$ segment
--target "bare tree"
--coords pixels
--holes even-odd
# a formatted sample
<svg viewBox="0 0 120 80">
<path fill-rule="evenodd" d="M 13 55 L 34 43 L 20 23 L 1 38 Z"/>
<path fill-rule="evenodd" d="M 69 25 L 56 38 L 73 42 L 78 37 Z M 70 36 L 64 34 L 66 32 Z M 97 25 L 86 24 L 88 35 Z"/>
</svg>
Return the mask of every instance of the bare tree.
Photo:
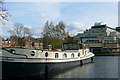
<svg viewBox="0 0 120 80">
<path fill-rule="evenodd" d="M 4 8 L 3 5 L 3 0 L 0 0 L 0 21 L 3 25 L 4 24 L 8 21 L 10 16 L 7 12 L 8 9 Z"/>
<path fill-rule="evenodd" d="M 12 37 L 13 38 L 17 39 L 18 44 L 16 45 L 20 46 L 20 47 L 25 45 L 25 39 L 27 39 L 33 36 L 32 35 L 30 32 L 30 29 L 26 27 L 22 24 L 16 23 L 12 29 L 8 31 L 11 35 Z"/>
<path fill-rule="evenodd" d="M 26 27 L 22 24 L 17 23 L 13 25 L 15 26 L 9 31 L 12 36 L 20 38 L 26 38 L 32 36 L 31 32 L 30 34 L 30 29 Z"/>
</svg>

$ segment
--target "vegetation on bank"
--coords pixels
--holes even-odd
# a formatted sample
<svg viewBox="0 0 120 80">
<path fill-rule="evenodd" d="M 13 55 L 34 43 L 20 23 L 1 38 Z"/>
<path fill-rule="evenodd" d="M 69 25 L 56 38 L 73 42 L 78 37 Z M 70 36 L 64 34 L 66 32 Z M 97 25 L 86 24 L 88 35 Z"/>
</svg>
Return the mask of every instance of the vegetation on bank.
<svg viewBox="0 0 120 80">
<path fill-rule="evenodd" d="M 66 30 L 66 26 L 64 22 L 62 21 L 61 21 L 57 24 L 56 25 L 52 23 L 54 22 L 50 21 L 52 22 L 46 21 L 45 25 L 44 25 L 42 34 L 43 38 L 43 48 L 48 48 L 48 45 L 52 45 L 53 48 L 62 48 L 62 43 L 64 42 L 65 38 L 67 38 L 69 35 L 67 31 Z"/>
<path fill-rule="evenodd" d="M 18 46 L 22 48 L 23 47 L 25 47 L 25 44 L 30 43 L 30 44 L 35 43 L 36 43 L 36 42 L 40 44 L 41 43 L 43 43 L 43 47 L 44 49 L 48 49 L 48 45 L 50 45 L 54 48 L 62 48 L 62 44 L 70 39 L 66 39 L 68 38 L 72 38 L 68 35 L 70 34 L 66 31 L 66 26 L 64 22 L 62 21 L 58 22 L 58 24 L 53 24 L 53 22 L 46 21 L 45 25 L 44 25 L 42 33 L 39 35 L 43 35 L 39 38 L 34 38 L 32 33 L 31 32 L 30 28 L 27 27 L 22 24 L 18 23 L 15 23 L 11 30 L 7 31 L 10 33 L 10 37 L 6 39 L 6 40 L 1 37 L 3 36 L 0 36 L 1 41 L 4 40 L 2 41 L 7 41 L 11 39 L 12 40 L 16 43 L 14 43 L 18 48 Z"/>
</svg>

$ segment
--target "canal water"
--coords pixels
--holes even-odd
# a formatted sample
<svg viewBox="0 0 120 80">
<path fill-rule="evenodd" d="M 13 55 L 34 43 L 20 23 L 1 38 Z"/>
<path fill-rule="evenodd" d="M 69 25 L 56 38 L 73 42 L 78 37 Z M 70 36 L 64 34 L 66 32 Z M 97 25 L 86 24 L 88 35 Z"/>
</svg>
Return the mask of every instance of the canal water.
<svg viewBox="0 0 120 80">
<path fill-rule="evenodd" d="M 118 78 L 118 58 L 120 57 L 116 56 L 95 56 L 94 59 L 94 63 L 89 63 L 82 66 L 79 66 L 81 65 L 75 66 L 73 64 L 73 68 L 70 69 L 63 72 L 64 73 L 60 73 L 58 74 L 53 76 L 52 78 Z"/>
<path fill-rule="evenodd" d="M 80 65 L 80 64 L 77 65 L 73 64 L 72 66 L 68 66 L 69 68 L 64 69 L 64 67 L 61 71 L 60 69 L 52 71 L 47 74 L 47 78 L 42 75 L 42 78 L 43 76 L 46 80 L 50 80 L 63 79 L 61 80 L 66 79 L 64 80 L 69 79 L 77 79 L 75 78 L 84 80 L 88 79 L 86 80 L 93 79 L 98 80 L 104 78 L 106 79 L 104 80 L 110 80 L 108 79 L 114 80 L 118 80 L 119 74 L 118 75 L 119 70 L 118 72 L 119 68 L 118 70 L 119 66 L 118 68 L 119 65 L 118 65 L 120 57 L 116 56 L 94 56 L 96 57 L 92 57 L 94 58 L 94 62 L 92 63 L 88 63 L 81 66 Z M 43 80 L 43 78 L 41 79 L 41 77 L 39 76 L 32 78 L 30 77 L 29 79 L 25 79 L 23 80 Z M 17 78 L 16 80 L 18 80 Z"/>
</svg>

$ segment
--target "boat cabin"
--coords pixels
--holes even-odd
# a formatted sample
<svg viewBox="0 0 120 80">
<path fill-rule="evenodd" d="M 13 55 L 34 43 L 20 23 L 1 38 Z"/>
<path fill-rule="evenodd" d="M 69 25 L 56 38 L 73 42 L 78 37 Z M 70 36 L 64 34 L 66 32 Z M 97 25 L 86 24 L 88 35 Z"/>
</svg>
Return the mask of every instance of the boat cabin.
<svg viewBox="0 0 120 80">
<path fill-rule="evenodd" d="M 62 49 L 65 50 L 74 50 L 83 49 L 85 47 L 81 44 L 76 43 L 78 42 L 70 42 L 68 43 L 63 43 L 62 45 Z"/>
</svg>

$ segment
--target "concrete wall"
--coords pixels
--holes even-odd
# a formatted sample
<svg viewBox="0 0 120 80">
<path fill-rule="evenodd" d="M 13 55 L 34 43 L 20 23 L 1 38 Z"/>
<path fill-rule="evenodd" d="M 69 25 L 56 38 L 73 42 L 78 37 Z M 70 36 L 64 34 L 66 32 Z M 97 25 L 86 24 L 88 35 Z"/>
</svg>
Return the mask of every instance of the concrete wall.
<svg viewBox="0 0 120 80">
<path fill-rule="evenodd" d="M 104 44 L 105 47 L 114 48 L 120 48 L 120 45 L 118 44 Z"/>
<path fill-rule="evenodd" d="M 99 44 L 95 43 L 97 44 L 85 44 L 86 47 L 104 47 L 104 44 Z"/>
</svg>

